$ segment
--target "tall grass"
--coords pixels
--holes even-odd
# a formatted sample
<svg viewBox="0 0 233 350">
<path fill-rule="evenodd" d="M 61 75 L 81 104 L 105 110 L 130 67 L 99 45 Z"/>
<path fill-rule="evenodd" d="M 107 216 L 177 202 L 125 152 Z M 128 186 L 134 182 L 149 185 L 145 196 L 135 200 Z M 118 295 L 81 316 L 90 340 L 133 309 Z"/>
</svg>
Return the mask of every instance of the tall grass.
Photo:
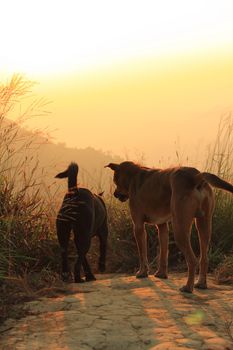
<svg viewBox="0 0 233 350">
<path fill-rule="evenodd" d="M 216 189 L 216 206 L 213 218 L 213 231 L 209 255 L 210 261 L 210 268 L 215 268 L 218 264 L 222 264 L 225 258 L 226 260 L 226 265 L 229 265 L 229 255 L 233 257 L 233 195 Z M 230 112 L 228 115 L 221 119 L 218 129 L 215 141 L 209 149 L 206 165 L 206 170 L 213 173 L 230 182 L 233 183 L 233 117 Z M 233 274 L 233 268 L 232 270 L 232 276 Z"/>
<path fill-rule="evenodd" d="M 0 279 L 7 278 L 11 278 L 11 276 L 24 274 L 29 271 L 39 269 L 50 264 L 50 258 L 40 252 L 44 249 L 40 243 L 50 239 L 51 235 L 51 212 L 46 208 L 47 204 L 45 200 L 41 195 L 41 178 L 38 177 L 39 171 L 39 163 L 35 156 L 28 155 L 30 149 L 38 147 L 34 143 L 33 138 L 35 134 L 28 135 L 23 133 L 21 127 L 28 118 L 35 116 L 42 116 L 46 103 L 43 99 L 29 101 L 26 107 L 20 111 L 16 122 L 11 121 L 11 116 L 15 113 L 15 109 L 19 107 L 25 100 L 31 96 L 31 91 L 33 87 L 33 83 L 26 80 L 20 76 L 14 75 L 10 81 L 0 86 L 0 243 Z"/>
</svg>

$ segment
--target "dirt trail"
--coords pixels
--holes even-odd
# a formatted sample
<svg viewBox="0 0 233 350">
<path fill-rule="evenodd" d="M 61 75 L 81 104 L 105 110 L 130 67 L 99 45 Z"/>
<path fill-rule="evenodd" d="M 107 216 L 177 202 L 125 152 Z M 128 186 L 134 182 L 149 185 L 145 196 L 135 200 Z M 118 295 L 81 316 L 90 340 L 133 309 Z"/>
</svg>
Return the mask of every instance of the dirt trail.
<svg viewBox="0 0 233 350">
<path fill-rule="evenodd" d="M 233 350 L 233 343 L 229 332 L 233 335 L 233 309 L 233 288 L 229 286 L 218 286 L 209 281 L 209 290 L 196 290 L 193 295 L 182 294 L 177 290 L 185 281 L 184 275 L 172 274 L 168 280 L 159 280 L 151 276 L 147 279 L 139 280 L 133 276 L 113 275 L 107 275 L 97 276 L 98 281 L 77 285 L 71 284 L 69 288 L 71 294 L 51 299 L 45 298 L 27 304 L 30 308 L 30 315 L 20 320 L 8 320 L 1 332 L 0 349 L 5 350 L 35 350 L 62 349 L 69 350 L 73 349 L 82 350 L 100 349 L 111 350 L 127 350 L 150 349 L 162 350 L 169 349 Z"/>
</svg>

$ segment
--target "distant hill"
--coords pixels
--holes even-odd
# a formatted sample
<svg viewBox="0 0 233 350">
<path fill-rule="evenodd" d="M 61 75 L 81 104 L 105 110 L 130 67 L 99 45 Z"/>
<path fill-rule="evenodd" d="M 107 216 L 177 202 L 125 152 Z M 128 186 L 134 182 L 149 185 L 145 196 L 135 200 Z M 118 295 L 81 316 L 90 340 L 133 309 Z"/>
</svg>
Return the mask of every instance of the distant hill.
<svg viewBox="0 0 233 350">
<path fill-rule="evenodd" d="M 39 161 L 41 166 L 45 168 L 48 175 L 51 174 L 51 179 L 58 172 L 64 170 L 71 161 L 77 162 L 79 166 L 79 170 L 78 181 L 80 185 L 87 186 L 92 189 L 100 191 L 109 189 L 109 171 L 103 168 L 110 162 L 122 162 L 121 158 L 106 152 L 89 147 L 83 149 L 71 148 L 62 143 L 55 144 L 50 142 L 41 145 L 37 151 Z"/>
<path fill-rule="evenodd" d="M 48 185 L 55 183 L 62 188 L 67 185 L 67 181 L 55 180 L 54 177 L 57 173 L 63 171 L 71 161 L 78 163 L 79 167 L 78 182 L 81 186 L 85 186 L 96 192 L 109 191 L 111 173 L 103 167 L 110 162 L 120 162 L 123 160 L 118 156 L 113 155 L 109 152 L 106 152 L 89 147 L 82 149 L 68 147 L 63 143 L 59 143 L 57 144 L 51 141 L 41 132 L 37 130 L 32 131 L 25 128 L 10 120 L 5 119 L 3 124 L 2 122 L 0 126 L 2 136 L 4 133 L 4 128 L 7 129 L 12 128 L 12 136 L 15 129 L 17 132 L 14 137 L 12 143 L 17 151 L 12 159 L 10 164 L 13 165 L 26 158 L 27 156 L 27 164 L 25 168 L 28 173 L 30 173 L 37 163 L 37 169 L 35 173 L 42 181 Z"/>
</svg>

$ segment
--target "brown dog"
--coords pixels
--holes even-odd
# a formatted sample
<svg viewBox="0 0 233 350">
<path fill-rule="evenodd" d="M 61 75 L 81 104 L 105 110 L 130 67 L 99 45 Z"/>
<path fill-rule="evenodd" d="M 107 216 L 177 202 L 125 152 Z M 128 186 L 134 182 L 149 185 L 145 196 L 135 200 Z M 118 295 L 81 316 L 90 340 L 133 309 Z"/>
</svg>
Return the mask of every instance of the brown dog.
<svg viewBox="0 0 233 350">
<path fill-rule="evenodd" d="M 195 287 L 203 289 L 207 288 L 206 276 L 207 272 L 207 255 L 211 232 L 212 217 L 214 208 L 214 195 L 210 185 L 233 193 L 233 186 L 215 175 L 208 173 L 200 173 L 197 169 L 189 167 L 180 167 L 164 169 L 165 170 L 142 167 L 132 162 L 127 161 L 120 164 L 111 163 L 106 166 L 114 171 L 114 181 L 117 187 L 113 195 L 123 202 L 129 199 L 129 205 L 134 226 L 134 232 L 138 248 L 140 263 L 140 268 L 136 275 L 137 278 L 148 277 L 147 245 L 145 227 L 145 223 L 156 224 L 158 231 L 160 246 L 160 253 L 159 266 L 155 276 L 161 278 L 167 278 L 168 233 L 167 222 L 172 222 L 175 239 L 178 246 L 183 253 L 185 257 L 188 268 L 188 279 L 186 285 L 179 289 L 183 292 L 193 292 L 194 280 L 197 261 L 190 243 L 190 237 L 191 227 L 194 219 L 198 232 L 200 247 L 200 262 L 199 277 Z"/>
</svg>

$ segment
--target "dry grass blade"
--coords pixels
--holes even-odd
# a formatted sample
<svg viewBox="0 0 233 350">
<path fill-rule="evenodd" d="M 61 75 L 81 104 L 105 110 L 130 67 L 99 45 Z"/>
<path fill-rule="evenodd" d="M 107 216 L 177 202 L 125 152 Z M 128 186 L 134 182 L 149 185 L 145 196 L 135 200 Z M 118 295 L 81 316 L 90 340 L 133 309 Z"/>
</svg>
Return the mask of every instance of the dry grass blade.
<svg viewBox="0 0 233 350">
<path fill-rule="evenodd" d="M 225 324 L 226 332 L 233 343 L 233 311 L 232 309 L 231 314 L 229 320 L 226 320 Z"/>
</svg>

